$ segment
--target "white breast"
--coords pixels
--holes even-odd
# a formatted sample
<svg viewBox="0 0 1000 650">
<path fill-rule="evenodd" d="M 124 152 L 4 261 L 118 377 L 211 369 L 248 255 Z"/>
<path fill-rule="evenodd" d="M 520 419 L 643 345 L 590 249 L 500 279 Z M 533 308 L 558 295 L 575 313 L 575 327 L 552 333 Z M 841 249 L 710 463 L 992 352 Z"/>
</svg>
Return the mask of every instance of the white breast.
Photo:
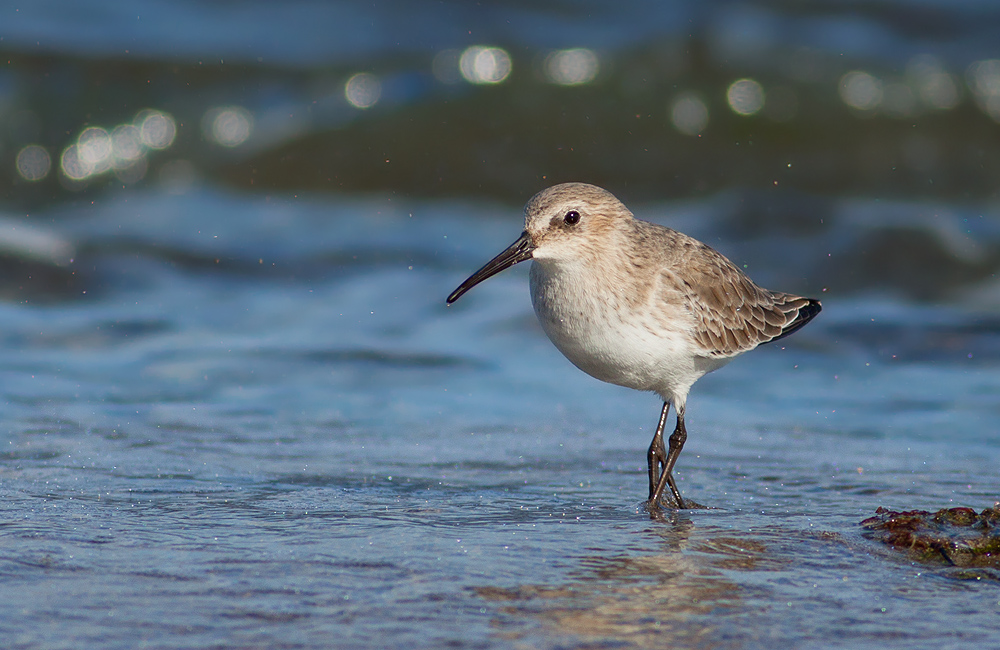
<svg viewBox="0 0 1000 650">
<path fill-rule="evenodd" d="M 614 286 L 608 278 L 596 276 L 581 263 L 571 264 L 534 260 L 530 272 L 530 287 L 533 307 L 543 329 L 552 342 L 574 365 L 597 379 L 630 388 L 657 392 L 664 400 L 684 399 L 691 385 L 701 376 L 725 363 L 699 358 L 689 334 L 694 323 L 682 305 L 656 304 L 657 291 L 646 292 L 650 299 L 639 303 L 625 298 L 630 286 Z"/>
</svg>

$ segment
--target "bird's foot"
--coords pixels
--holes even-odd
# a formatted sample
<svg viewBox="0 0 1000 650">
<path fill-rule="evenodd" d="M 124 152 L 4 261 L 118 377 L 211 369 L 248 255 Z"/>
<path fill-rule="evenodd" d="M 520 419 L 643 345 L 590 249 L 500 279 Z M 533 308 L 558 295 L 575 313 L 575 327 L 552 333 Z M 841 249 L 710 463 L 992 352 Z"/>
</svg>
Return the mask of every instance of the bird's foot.
<svg viewBox="0 0 1000 650">
<path fill-rule="evenodd" d="M 659 502 L 655 502 L 651 499 L 646 501 L 642 504 L 647 513 L 654 519 L 662 519 L 664 511 L 690 510 L 693 509 L 712 509 L 708 506 L 703 505 L 688 498 L 682 498 L 680 504 L 670 495 L 664 494 Z"/>
<path fill-rule="evenodd" d="M 689 500 L 682 499 L 679 504 L 676 499 L 671 496 L 664 494 L 658 501 L 651 498 L 644 502 L 644 507 L 648 512 L 659 511 L 663 509 L 675 510 L 684 509 L 691 507 Z"/>
</svg>

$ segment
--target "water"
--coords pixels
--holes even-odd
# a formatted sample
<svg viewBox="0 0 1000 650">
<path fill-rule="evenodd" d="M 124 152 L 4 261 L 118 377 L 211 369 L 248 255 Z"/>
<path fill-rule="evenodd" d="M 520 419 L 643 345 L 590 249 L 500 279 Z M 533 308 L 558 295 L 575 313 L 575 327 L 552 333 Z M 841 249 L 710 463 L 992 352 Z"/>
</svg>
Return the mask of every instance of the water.
<svg viewBox="0 0 1000 650">
<path fill-rule="evenodd" d="M 235 196 L 204 189 L 180 197 L 139 191 L 94 210 L 77 207 L 62 237 L 91 239 L 79 246 L 85 296 L 38 306 L 5 305 L 3 512 L 4 635 L 10 647 L 208 647 L 223 642 L 251 647 L 405 646 L 642 645 L 662 638 L 684 647 L 833 644 L 874 647 L 887 635 L 917 644 L 983 642 L 995 638 L 997 583 L 959 582 L 943 567 L 916 566 L 861 538 L 857 523 L 878 507 L 929 508 L 993 502 L 998 457 L 996 337 L 967 327 L 977 317 L 957 307 L 932 311 L 896 300 L 830 299 L 822 318 L 780 347 L 764 348 L 698 383 L 688 411 L 691 436 L 677 472 L 682 492 L 713 507 L 652 523 L 639 507 L 645 488 L 644 452 L 658 413 L 656 398 L 601 384 L 577 371 L 552 348 L 533 320 L 522 269 L 495 278 L 449 309 L 442 299 L 468 271 L 519 232 L 517 211 L 485 206 L 471 219 L 465 205 L 366 198 L 271 199 Z M 954 355 L 925 343 L 947 337 Z M 961 631 L 937 626 L 961 613 Z M 158 214 L 179 215 L 165 234 Z M 914 344 L 895 335 L 903 322 Z M 211 213 L 211 229 L 196 222 Z"/>
<path fill-rule="evenodd" d="M 650 19 L 640 3 L 568 18 L 554 5 L 533 11 L 502 5 L 453 17 L 449 7 L 427 6 L 443 19 L 401 41 L 408 23 L 366 7 L 296 3 L 280 16 L 250 4 L 244 13 L 198 4 L 154 4 L 160 18 L 132 29 L 128 12 L 112 1 L 72 14 L 27 7 L 0 24 L 9 66 L 0 76 L 2 208 L 0 274 L 0 637 L 3 648 L 268 648 L 457 647 L 620 648 L 990 647 L 1000 641 L 998 573 L 919 564 L 862 536 L 858 523 L 879 508 L 987 507 L 997 501 L 1000 458 L 999 212 L 991 170 L 996 124 L 965 83 L 966 66 L 989 57 L 991 4 L 867 3 L 846 19 L 833 4 L 801 17 L 761 3 L 711 10 L 683 3 Z M 450 308 L 443 299 L 470 273 L 517 237 L 523 200 L 563 175 L 606 184 L 641 216 L 683 230 L 716 246 L 766 286 L 820 297 L 825 311 L 797 335 L 749 354 L 695 384 L 687 408 L 689 439 L 675 472 L 682 494 L 711 507 L 650 520 L 640 502 L 646 491 L 645 453 L 661 406 L 655 397 L 596 382 L 571 366 L 544 337 L 530 310 L 525 264 L 487 281 Z M 852 113 L 835 94 L 841 68 L 810 81 L 775 65 L 785 33 L 801 23 L 839 39 L 817 41 L 813 55 L 856 43 L 849 66 L 880 72 L 888 86 L 929 52 L 963 85 L 961 105 L 910 115 Z M 140 162 L 97 162 L 81 180 L 60 171 L 60 154 L 88 125 L 115 126 L 148 106 L 175 120 L 176 138 L 162 150 L 145 144 Z M 507 47 L 515 61 L 510 81 L 486 88 L 440 82 L 427 71 L 436 51 L 482 42 Z M 562 47 L 588 45 L 600 52 L 606 76 L 584 87 L 556 88 L 527 74 L 542 58 L 539 19 Z M 738 74 L 793 88 L 801 110 L 791 121 L 736 116 L 717 100 Z M 666 115 L 672 87 L 697 81 L 712 110 L 703 139 L 680 135 Z M 688 34 L 709 53 L 752 48 L 737 69 L 712 55 L 678 71 L 652 46 Z M 367 111 L 345 106 L 343 81 L 362 68 L 382 78 L 382 99 Z M 252 127 L 247 142 L 224 147 L 202 128 L 207 111 L 233 106 L 227 124 Z M 54 162 L 43 180 L 20 177 L 15 155 L 31 142 L 45 147 Z M 870 48 L 850 34 L 896 34 L 893 18 L 904 14 L 928 28 L 947 16 L 951 37 L 914 28 Z M 324 20 L 348 35 L 352 12 L 379 23 L 379 36 L 322 40 Z M 626 128 L 609 118 L 634 105 L 659 112 Z M 265 25 L 288 37 L 258 42 L 246 34 Z M 81 22 L 107 24 L 101 39 L 72 27 Z M 211 53 L 236 63 L 197 65 Z M 186 40 L 167 25 L 195 24 Z M 319 97 L 307 121 L 290 119 Z M 490 25 L 492 41 L 466 32 Z M 562 117 L 530 125 L 525 115 Z"/>
</svg>

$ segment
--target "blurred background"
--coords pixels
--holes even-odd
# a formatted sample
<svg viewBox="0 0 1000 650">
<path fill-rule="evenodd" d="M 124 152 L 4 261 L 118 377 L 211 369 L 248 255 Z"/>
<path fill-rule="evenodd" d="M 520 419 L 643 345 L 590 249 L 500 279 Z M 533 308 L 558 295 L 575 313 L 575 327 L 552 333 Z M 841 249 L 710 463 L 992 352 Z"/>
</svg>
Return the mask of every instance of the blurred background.
<svg viewBox="0 0 1000 650">
<path fill-rule="evenodd" d="M 877 507 L 988 506 L 996 500 L 1000 434 L 1000 4 L 986 0 L 433 2 L 32 0 L 0 3 L 0 504 L 0 577 L 17 594 L 0 605 L 0 633 L 19 647 L 138 647 L 213 647 L 236 638 L 249 648 L 365 646 L 376 633 L 391 646 L 499 646 L 516 637 L 540 647 L 571 647 L 564 633 L 642 645 L 666 632 L 652 603 L 681 596 L 706 607 L 673 612 L 671 647 L 705 647 L 700 629 L 708 624 L 739 646 L 802 647 L 840 637 L 855 647 L 881 647 L 885 635 L 960 643 L 942 636 L 960 612 L 969 641 L 996 640 L 994 599 L 917 581 L 907 562 L 893 563 L 864 545 L 854 526 Z M 643 513 L 645 453 L 659 407 L 655 399 L 599 383 L 571 368 L 534 323 L 522 266 L 492 279 L 448 309 L 443 300 L 460 282 L 519 235 L 524 201 L 546 186 L 567 180 L 602 184 L 644 218 L 677 228 L 718 248 L 765 287 L 822 298 L 825 310 L 807 329 L 699 381 L 688 403 L 690 439 L 676 471 L 684 495 L 719 508 L 649 531 Z M 630 585 L 647 577 L 656 585 L 637 609 Z M 754 577 L 779 565 L 791 575 L 781 584 Z M 719 585 L 684 582 L 704 569 Z M 410 617 L 394 628 L 379 610 Z M 760 628 L 758 606 L 776 616 Z"/>
<path fill-rule="evenodd" d="M 680 200 L 710 202 L 729 239 L 763 234 L 796 241 L 796 262 L 808 285 L 840 290 L 886 290 L 919 299 L 953 299 L 955 292 L 991 286 L 998 259 L 996 187 L 1000 172 L 1000 54 L 996 46 L 1000 12 L 989 2 L 886 1 L 849 3 L 553 2 L 525 4 L 291 2 L 278 7 L 266 2 L 150 2 L 137 6 L 101 0 L 83 7 L 54 1 L 4 5 L 0 39 L 0 195 L 12 226 L 4 231 L 7 256 L 3 293 L 16 300 L 80 289 L 81 277 L 66 278 L 66 247 L 32 240 L 34 230 L 130 196 L 225 194 L 260 203 L 268 198 L 392 195 L 409 200 L 459 198 L 516 206 L 548 184 L 576 179 L 606 186 L 628 202 Z"/>
</svg>

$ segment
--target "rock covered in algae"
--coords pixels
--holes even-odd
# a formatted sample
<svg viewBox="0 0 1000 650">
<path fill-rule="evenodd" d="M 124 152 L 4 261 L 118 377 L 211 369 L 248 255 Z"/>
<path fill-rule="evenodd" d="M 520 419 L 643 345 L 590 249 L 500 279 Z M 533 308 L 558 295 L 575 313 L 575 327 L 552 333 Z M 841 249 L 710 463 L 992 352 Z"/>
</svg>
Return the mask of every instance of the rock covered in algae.
<svg viewBox="0 0 1000 650">
<path fill-rule="evenodd" d="M 1000 508 L 996 505 L 977 514 L 975 510 L 965 507 L 943 509 L 933 513 L 917 510 L 898 512 L 879 507 L 874 516 L 861 522 L 865 536 L 897 549 L 906 550 L 918 560 L 926 562 L 944 562 L 951 566 L 1000 569 Z"/>
</svg>

